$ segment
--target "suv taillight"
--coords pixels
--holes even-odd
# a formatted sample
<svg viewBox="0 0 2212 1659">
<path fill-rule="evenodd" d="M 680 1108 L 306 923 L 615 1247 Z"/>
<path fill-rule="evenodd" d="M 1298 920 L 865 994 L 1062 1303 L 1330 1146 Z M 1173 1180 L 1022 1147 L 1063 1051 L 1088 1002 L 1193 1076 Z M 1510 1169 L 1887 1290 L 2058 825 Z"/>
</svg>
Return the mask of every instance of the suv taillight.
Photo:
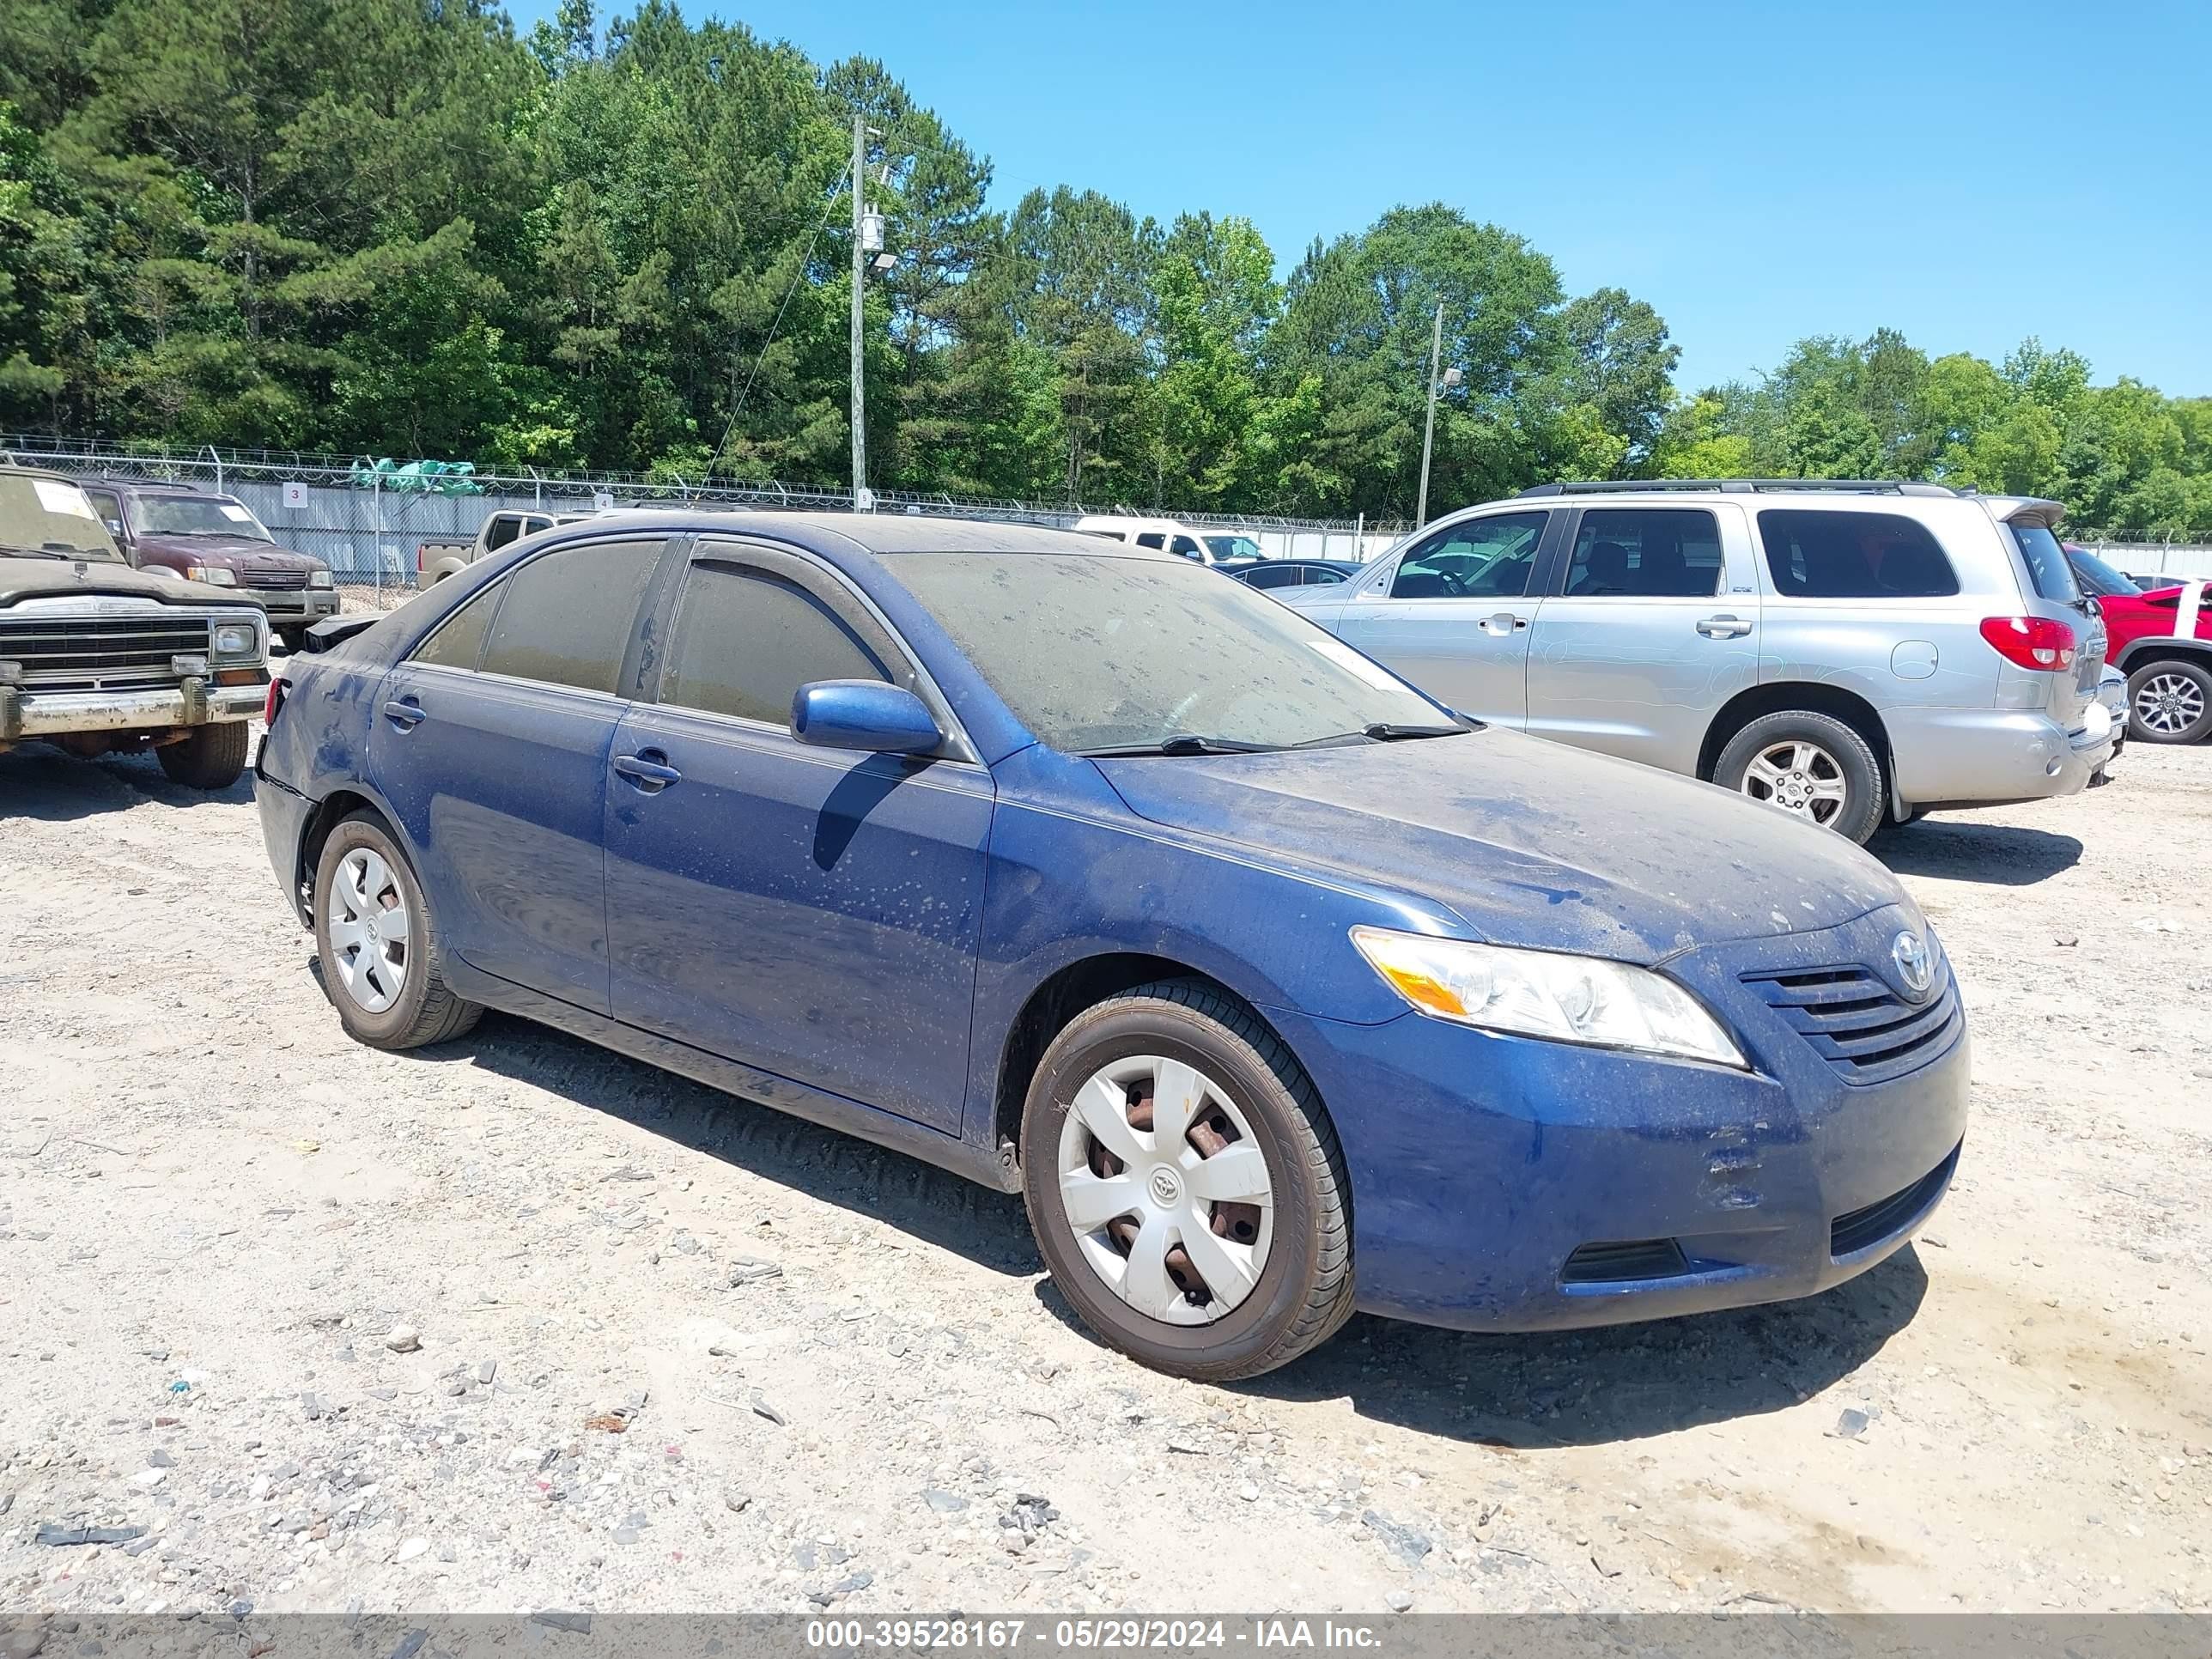
<svg viewBox="0 0 2212 1659">
<path fill-rule="evenodd" d="M 288 684 L 282 677 L 271 677 L 264 698 L 264 726 L 272 726 L 277 714 L 283 704 Z"/>
<path fill-rule="evenodd" d="M 1980 623 L 1981 636 L 2007 660 L 2024 669 L 2039 672 L 2060 672 L 2069 668 L 2075 661 L 2076 637 L 2071 626 L 2055 620 L 2030 617 L 2002 617 L 1985 618 Z"/>
</svg>

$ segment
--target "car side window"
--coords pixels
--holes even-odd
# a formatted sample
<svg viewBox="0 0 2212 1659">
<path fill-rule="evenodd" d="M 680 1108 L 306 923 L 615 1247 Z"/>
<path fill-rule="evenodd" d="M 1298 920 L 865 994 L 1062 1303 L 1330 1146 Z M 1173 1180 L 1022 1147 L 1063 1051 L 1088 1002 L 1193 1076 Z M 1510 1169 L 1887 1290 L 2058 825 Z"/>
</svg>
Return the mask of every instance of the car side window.
<svg viewBox="0 0 2212 1659">
<path fill-rule="evenodd" d="M 1166 536 L 1162 532 L 1142 532 L 1134 537 L 1135 544 L 1154 550 L 1164 550 Z"/>
<path fill-rule="evenodd" d="M 507 584 L 503 578 L 487 586 L 452 612 L 437 629 L 413 653 L 414 661 L 473 671 L 477 668 L 485 640 Z"/>
<path fill-rule="evenodd" d="M 1828 599 L 1921 598 L 1955 595 L 1960 590 L 1956 575 L 1934 536 L 1918 521 L 1901 514 L 1795 509 L 1766 509 L 1757 514 L 1759 533 L 1776 592 L 1784 596 Z"/>
<path fill-rule="evenodd" d="M 1498 515 L 1467 522 L 1437 532 L 1402 557 L 1392 579 L 1389 592 L 1390 599 L 1516 598 L 1527 593 L 1548 514 L 1544 511 Z"/>
<path fill-rule="evenodd" d="M 1716 517 L 1710 510 L 1682 508 L 1587 509 L 1577 532 L 1565 589 L 1566 597 L 1707 597 L 1717 592 L 1723 563 Z"/>
<path fill-rule="evenodd" d="M 113 492 L 88 487 L 84 492 L 97 514 L 112 534 L 120 536 L 123 526 L 123 511 L 119 496 Z"/>
<path fill-rule="evenodd" d="M 528 560 L 502 580 L 509 590 L 497 613 L 483 656 L 482 671 L 550 684 L 614 694 L 640 603 L 663 549 L 660 539 L 575 544 Z"/>
<path fill-rule="evenodd" d="M 496 550 L 518 539 L 522 532 L 523 520 L 519 514 L 502 513 L 494 515 L 485 536 L 485 549 L 487 552 Z"/>
<path fill-rule="evenodd" d="M 1183 535 L 1175 536 L 1168 550 L 1196 561 L 1203 562 L 1204 553 L 1198 542 L 1193 538 Z"/>
<path fill-rule="evenodd" d="M 830 679 L 872 679 L 896 684 L 897 678 L 875 649 L 836 611 L 804 586 L 778 574 L 744 564 L 700 563 L 692 568 L 678 605 L 659 697 L 659 702 L 787 727 L 794 696 L 805 684 Z"/>
<path fill-rule="evenodd" d="M 1245 578 L 1248 586 L 1262 590 L 1299 585 L 1303 578 L 1299 567 L 1287 564 L 1262 567 L 1253 571 Z"/>
</svg>

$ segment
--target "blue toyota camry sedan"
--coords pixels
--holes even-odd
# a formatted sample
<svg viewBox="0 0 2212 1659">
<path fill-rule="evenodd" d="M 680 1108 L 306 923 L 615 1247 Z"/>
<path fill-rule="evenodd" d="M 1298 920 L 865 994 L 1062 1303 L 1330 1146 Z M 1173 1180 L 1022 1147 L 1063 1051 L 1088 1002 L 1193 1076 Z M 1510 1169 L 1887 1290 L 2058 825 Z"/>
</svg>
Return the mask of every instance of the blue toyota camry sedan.
<svg viewBox="0 0 2212 1659">
<path fill-rule="evenodd" d="M 267 846 L 281 889 L 314 936 L 328 996 L 354 1037 L 390 1049 L 455 1038 L 489 1006 L 527 1017 L 1024 1195 L 1043 1261 L 1101 1338 L 1152 1366 L 1209 1380 L 1256 1375 L 1321 1343 L 1356 1309 L 1455 1328 L 1531 1330 L 1685 1314 L 1818 1292 L 1895 1251 L 1942 1200 L 1960 1151 L 1966 1111 L 1968 1042 L 1948 964 L 1922 915 L 1886 870 L 1843 839 L 1702 784 L 1465 720 L 1273 600 L 1176 556 L 1041 529 L 914 518 L 651 513 L 592 518 L 519 542 L 380 618 L 330 623 L 273 697 L 255 775 Z"/>
</svg>

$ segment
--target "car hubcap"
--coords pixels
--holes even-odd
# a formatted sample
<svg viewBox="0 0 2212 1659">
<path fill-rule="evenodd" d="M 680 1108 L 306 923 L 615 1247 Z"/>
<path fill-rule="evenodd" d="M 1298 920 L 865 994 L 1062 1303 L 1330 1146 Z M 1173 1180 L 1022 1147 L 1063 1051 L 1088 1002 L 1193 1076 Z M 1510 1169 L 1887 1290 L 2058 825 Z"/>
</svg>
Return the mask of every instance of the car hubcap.
<svg viewBox="0 0 2212 1659">
<path fill-rule="evenodd" d="M 378 1013 L 389 1009 L 399 996 L 406 979 L 409 921 L 405 902 L 391 867 L 375 851 L 362 847 L 346 853 L 337 870 L 327 909 L 327 930 L 333 961 L 331 965 L 350 998 L 367 1012 Z"/>
<path fill-rule="evenodd" d="M 1088 1267 L 1122 1301 L 1149 1317 L 1179 1325 L 1208 1324 L 1229 1314 L 1252 1292 L 1265 1266 L 1272 1241 L 1272 1188 L 1263 1152 L 1246 1116 L 1219 1085 L 1189 1065 L 1161 1056 L 1139 1055 L 1119 1060 L 1095 1073 L 1077 1093 L 1062 1127 L 1058 1159 L 1059 1188 L 1069 1225 Z"/>
<path fill-rule="evenodd" d="M 1847 781 L 1836 758 L 1814 743 L 1794 739 L 1771 744 L 1754 757 L 1745 771 L 1741 787 L 1745 795 L 1825 825 L 1831 824 L 1844 811 L 1848 798 Z"/>
<path fill-rule="evenodd" d="M 2204 694 L 2196 682 L 2182 675 L 2163 674 L 2152 677 L 2138 690 L 2135 700 L 2136 716 L 2147 729 L 2165 735 L 2176 735 L 2188 729 L 2204 714 Z"/>
</svg>

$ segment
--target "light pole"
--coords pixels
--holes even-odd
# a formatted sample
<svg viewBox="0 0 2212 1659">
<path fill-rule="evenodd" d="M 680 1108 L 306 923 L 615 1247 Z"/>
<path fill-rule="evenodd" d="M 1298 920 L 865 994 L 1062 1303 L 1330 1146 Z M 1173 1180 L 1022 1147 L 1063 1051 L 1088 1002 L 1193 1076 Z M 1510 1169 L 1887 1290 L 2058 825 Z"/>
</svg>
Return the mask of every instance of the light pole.
<svg viewBox="0 0 2212 1659">
<path fill-rule="evenodd" d="M 853 240 L 849 347 L 850 352 L 852 483 L 854 512 L 872 511 L 874 496 L 866 483 L 863 336 L 865 279 L 869 270 L 885 274 L 897 264 L 897 255 L 884 251 L 884 215 L 866 204 L 865 174 L 867 137 L 883 135 L 866 126 L 864 115 L 855 113 L 851 177 L 853 191 Z M 891 164 L 886 160 L 879 182 L 888 185 Z"/>
<path fill-rule="evenodd" d="M 1440 370 L 1442 324 L 1444 303 L 1439 301 L 1435 312 L 1424 445 L 1417 509 L 1416 529 L 1427 523 L 1426 503 L 1432 451 L 1434 423 L 1437 396 L 1440 388 L 1460 386 L 1464 377 L 1458 368 Z"/>
</svg>

